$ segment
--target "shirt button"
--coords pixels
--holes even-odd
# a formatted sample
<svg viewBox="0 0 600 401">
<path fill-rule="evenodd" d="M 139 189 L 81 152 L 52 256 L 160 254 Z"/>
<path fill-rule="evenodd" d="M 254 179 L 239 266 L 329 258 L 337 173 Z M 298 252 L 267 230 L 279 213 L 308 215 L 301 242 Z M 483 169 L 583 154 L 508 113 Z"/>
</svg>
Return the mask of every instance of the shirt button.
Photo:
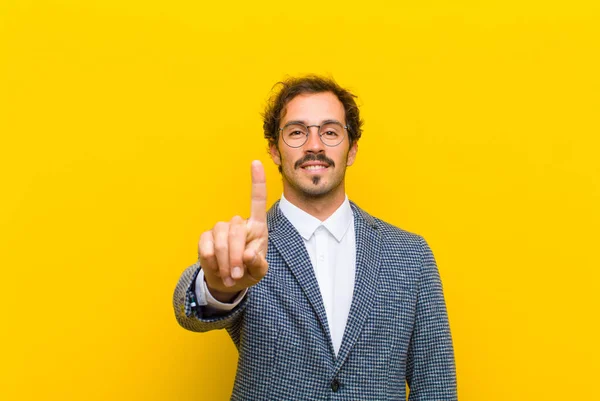
<svg viewBox="0 0 600 401">
<path fill-rule="evenodd" d="M 340 382 L 336 379 L 334 379 L 331 384 L 331 388 L 333 392 L 337 392 L 339 390 L 340 386 Z"/>
</svg>

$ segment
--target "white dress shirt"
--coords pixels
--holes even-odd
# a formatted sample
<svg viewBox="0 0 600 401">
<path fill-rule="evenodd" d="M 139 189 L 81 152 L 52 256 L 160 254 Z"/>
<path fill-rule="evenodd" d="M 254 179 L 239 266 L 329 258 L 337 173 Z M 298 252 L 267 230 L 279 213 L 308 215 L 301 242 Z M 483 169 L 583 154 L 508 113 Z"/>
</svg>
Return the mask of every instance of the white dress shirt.
<svg viewBox="0 0 600 401">
<path fill-rule="evenodd" d="M 332 341 L 336 354 L 339 352 L 350 309 L 354 288 L 356 265 L 356 250 L 354 220 L 354 216 L 347 196 L 339 208 L 327 219 L 323 222 L 292 204 L 282 195 L 279 205 L 280 210 L 302 237 L 312 264 L 322 297 Z M 200 305 L 204 304 L 215 311 L 225 311 L 233 309 L 245 296 L 245 290 L 231 303 L 222 303 L 213 298 L 208 290 L 201 271 L 195 283 L 195 292 Z"/>
</svg>

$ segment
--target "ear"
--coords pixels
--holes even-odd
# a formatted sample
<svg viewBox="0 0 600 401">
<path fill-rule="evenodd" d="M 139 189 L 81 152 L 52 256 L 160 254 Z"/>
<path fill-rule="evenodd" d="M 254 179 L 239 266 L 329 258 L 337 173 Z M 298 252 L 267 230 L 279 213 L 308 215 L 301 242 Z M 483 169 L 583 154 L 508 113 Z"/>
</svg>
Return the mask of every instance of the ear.
<svg viewBox="0 0 600 401">
<path fill-rule="evenodd" d="M 276 165 L 281 166 L 281 157 L 278 149 L 276 145 L 275 144 L 271 144 L 269 147 L 269 151 L 271 158 Z"/>
<path fill-rule="evenodd" d="M 358 145 L 356 141 L 355 141 L 350 148 L 348 153 L 347 162 L 347 166 L 350 166 L 354 163 L 358 149 Z"/>
</svg>

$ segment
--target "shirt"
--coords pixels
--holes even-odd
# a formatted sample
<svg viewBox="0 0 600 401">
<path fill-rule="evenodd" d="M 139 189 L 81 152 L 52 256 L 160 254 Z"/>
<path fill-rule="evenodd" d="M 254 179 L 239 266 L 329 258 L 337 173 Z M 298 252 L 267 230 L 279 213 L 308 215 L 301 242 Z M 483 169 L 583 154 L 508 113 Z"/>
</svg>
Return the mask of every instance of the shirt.
<svg viewBox="0 0 600 401">
<path fill-rule="evenodd" d="M 282 195 L 279 205 L 281 212 L 290 222 L 301 236 L 311 261 L 321 294 L 326 313 L 327 320 L 333 346 L 337 355 L 340 348 L 350 309 L 354 288 L 356 265 L 356 249 L 354 223 L 354 216 L 347 195 L 341 206 L 328 218 L 323 222 L 292 204 Z M 231 303 L 221 303 L 212 297 L 206 285 L 202 272 L 198 275 L 195 285 L 196 296 L 200 305 L 205 305 L 215 311 L 227 311 L 233 309 L 245 296 L 245 290 Z"/>
</svg>

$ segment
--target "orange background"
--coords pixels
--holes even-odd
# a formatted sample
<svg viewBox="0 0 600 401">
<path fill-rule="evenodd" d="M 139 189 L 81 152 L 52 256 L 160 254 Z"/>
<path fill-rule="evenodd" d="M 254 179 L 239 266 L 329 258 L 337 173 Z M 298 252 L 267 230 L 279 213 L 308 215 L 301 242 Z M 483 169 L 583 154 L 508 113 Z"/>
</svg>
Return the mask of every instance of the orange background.
<svg viewBox="0 0 600 401">
<path fill-rule="evenodd" d="M 2 310 L 0 400 L 228 400 L 238 356 L 225 332 L 198 334 L 184 331 L 176 324 L 170 298 L 181 271 L 195 260 L 198 235 L 218 221 L 249 212 L 249 167 L 252 159 L 264 160 L 271 204 L 282 194 L 279 174 L 267 156 L 260 115 L 272 84 L 286 76 L 312 72 L 330 75 L 357 93 L 366 125 L 355 166 L 348 171 L 348 196 L 375 216 L 422 235 L 430 242 L 442 275 L 455 346 L 460 400 L 600 400 L 596 379 L 600 357 L 598 311 L 600 200 L 599 124 L 600 88 L 600 7 L 596 1 L 427 1 L 414 5 L 386 2 L 319 2 L 203 3 L 187 0 L 169 2 L 53 0 L 5 1 L 0 2 L 0 168 L 2 175 L 0 262 L 3 268 L 0 292 Z"/>
</svg>

